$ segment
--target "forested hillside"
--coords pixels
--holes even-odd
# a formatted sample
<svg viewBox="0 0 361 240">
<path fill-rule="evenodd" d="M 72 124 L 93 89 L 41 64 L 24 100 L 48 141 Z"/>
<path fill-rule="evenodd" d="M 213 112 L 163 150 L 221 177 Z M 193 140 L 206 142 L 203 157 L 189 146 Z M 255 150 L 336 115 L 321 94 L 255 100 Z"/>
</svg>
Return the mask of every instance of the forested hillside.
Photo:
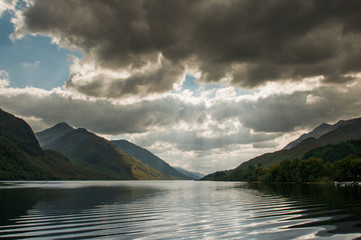
<svg viewBox="0 0 361 240">
<path fill-rule="evenodd" d="M 250 181 L 277 182 L 309 182 L 332 181 L 361 181 L 361 140 L 352 140 L 336 144 L 332 144 L 316 148 L 311 150 L 304 155 L 302 159 L 286 159 L 274 164 L 269 167 L 263 167 L 259 164 L 258 166 L 249 166 L 240 170 L 227 173 L 225 172 L 219 172 L 209 176 L 204 180 L 227 180 Z"/>
</svg>

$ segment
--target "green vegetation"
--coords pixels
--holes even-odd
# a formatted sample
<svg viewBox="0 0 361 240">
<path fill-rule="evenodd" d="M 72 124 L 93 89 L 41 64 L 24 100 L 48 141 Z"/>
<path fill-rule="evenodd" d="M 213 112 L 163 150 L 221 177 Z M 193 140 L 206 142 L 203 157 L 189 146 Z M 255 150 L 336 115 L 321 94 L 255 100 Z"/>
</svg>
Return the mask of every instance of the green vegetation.
<svg viewBox="0 0 361 240">
<path fill-rule="evenodd" d="M 322 159 L 313 157 L 303 160 L 290 160 L 286 159 L 267 168 L 261 166 L 255 167 L 250 167 L 242 171 L 236 172 L 237 174 L 232 173 L 228 174 L 219 174 L 212 176 L 214 179 L 208 178 L 208 180 L 218 180 L 249 181 L 274 182 L 296 182 L 301 183 L 308 182 L 345 181 L 361 181 L 361 159 L 354 155 L 350 154 L 345 158 L 332 163 L 323 161 Z"/>
<path fill-rule="evenodd" d="M 35 157 L 28 154 L 16 144 L 4 137 L 0 136 L 0 180 L 25 180 L 36 179 L 40 180 L 45 179 L 51 179 L 52 177 L 50 173 L 49 173 L 39 166 L 31 162 L 30 159 Z"/>
<path fill-rule="evenodd" d="M 344 142 L 342 142 L 338 144 L 330 144 L 323 147 L 319 147 L 311 150 L 306 153 L 303 157 L 302 159 L 307 159 L 311 157 L 321 158 L 322 159 L 326 162 L 334 162 L 338 160 L 342 159 L 346 157 L 350 154 L 352 154 L 357 156 L 361 156 L 361 141 L 360 139 L 358 140 L 352 140 Z"/>
<path fill-rule="evenodd" d="M 62 180 L 99 179 L 109 179 L 109 177 L 72 164 L 71 162 L 58 152 L 46 150 L 44 152 L 40 147 L 31 128 L 25 121 L 5 112 L 0 109 L 0 180 Z"/>
<path fill-rule="evenodd" d="M 268 167 L 264 167 L 259 163 L 255 166 L 249 165 L 245 168 L 238 169 L 238 170 L 218 172 L 208 176 L 202 180 L 244 181 L 278 182 L 297 182 L 301 183 L 306 182 L 345 181 L 361 181 L 361 140 L 352 140 L 336 144 L 332 144 L 313 149 L 306 153 L 302 159 L 285 159 Z"/>
</svg>

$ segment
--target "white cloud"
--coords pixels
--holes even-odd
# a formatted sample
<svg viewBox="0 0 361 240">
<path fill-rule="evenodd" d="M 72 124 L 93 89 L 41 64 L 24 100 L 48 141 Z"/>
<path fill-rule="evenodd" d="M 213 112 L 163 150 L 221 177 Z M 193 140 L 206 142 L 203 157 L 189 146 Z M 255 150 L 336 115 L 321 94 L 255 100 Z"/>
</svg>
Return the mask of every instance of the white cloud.
<svg viewBox="0 0 361 240">
<path fill-rule="evenodd" d="M 235 88 L 231 87 L 226 87 L 228 88 L 222 88 L 216 91 L 216 98 L 225 98 L 223 99 L 233 98 L 237 96 Z"/>
<path fill-rule="evenodd" d="M 4 70 L 0 70 L 0 88 L 3 88 L 8 87 L 10 82 L 9 83 L 9 78 L 8 73 Z"/>
<path fill-rule="evenodd" d="M 0 18 L 1 18 L 3 13 L 7 11 L 13 11 L 15 10 L 16 0 L 1 0 L 0 3 Z"/>
</svg>

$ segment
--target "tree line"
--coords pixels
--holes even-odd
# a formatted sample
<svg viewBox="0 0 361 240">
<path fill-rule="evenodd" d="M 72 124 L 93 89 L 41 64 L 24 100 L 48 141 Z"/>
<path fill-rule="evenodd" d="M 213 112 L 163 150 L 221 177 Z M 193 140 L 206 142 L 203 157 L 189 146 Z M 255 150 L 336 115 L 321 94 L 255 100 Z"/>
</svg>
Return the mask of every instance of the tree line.
<svg viewBox="0 0 361 240">
<path fill-rule="evenodd" d="M 302 159 L 286 159 L 269 167 L 264 167 L 259 164 L 255 166 L 249 166 L 236 174 L 231 176 L 232 180 L 251 181 L 274 182 L 314 182 L 333 181 L 344 182 L 361 181 L 361 140 L 352 140 L 337 144 L 332 144 L 314 149 L 306 153 Z"/>
</svg>

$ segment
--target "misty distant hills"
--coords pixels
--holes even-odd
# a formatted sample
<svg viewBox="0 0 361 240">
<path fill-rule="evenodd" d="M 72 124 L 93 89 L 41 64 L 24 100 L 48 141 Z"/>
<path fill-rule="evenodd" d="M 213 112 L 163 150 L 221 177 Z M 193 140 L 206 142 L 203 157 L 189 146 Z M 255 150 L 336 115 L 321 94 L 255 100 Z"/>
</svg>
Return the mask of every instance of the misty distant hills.
<svg viewBox="0 0 361 240">
<path fill-rule="evenodd" d="M 0 180 L 50 180 L 61 179 L 65 180 L 90 179 L 109 179 L 108 177 L 74 165 L 60 153 L 49 150 L 42 150 L 30 126 L 23 120 L 15 116 L 0 109 Z"/>
<path fill-rule="evenodd" d="M 227 171 L 223 171 L 210 174 L 204 177 L 203 180 L 223 180 L 227 178 L 227 180 L 237 180 L 242 171 L 243 170 L 251 166 L 257 167 L 255 166 L 269 167 L 273 164 L 286 159 L 300 159 L 309 151 L 315 148 L 331 144 L 335 144 L 351 140 L 361 139 L 361 118 L 358 118 L 345 121 L 343 120 L 333 125 L 322 124 L 309 133 L 301 136 L 299 139 L 287 145 L 284 149 L 274 152 L 261 155 L 247 161 L 243 163 L 235 169 Z M 306 136 L 312 136 L 307 138 L 302 140 Z"/>
<path fill-rule="evenodd" d="M 175 169 L 185 175 L 191 178 L 191 179 L 198 180 L 204 177 L 206 175 L 201 173 L 189 171 L 185 169 L 178 167 L 172 167 Z"/>
<path fill-rule="evenodd" d="M 155 169 L 156 169 L 165 175 L 172 178 L 185 179 L 195 179 L 195 178 L 188 176 L 188 175 L 176 170 L 163 160 L 158 157 L 149 151 L 134 144 L 128 141 L 124 140 L 118 140 L 114 141 L 110 142 L 115 145 L 118 149 L 122 150 L 135 157 L 144 163 Z"/>
<path fill-rule="evenodd" d="M 44 149 L 53 149 L 63 154 L 74 164 L 107 175 L 114 179 L 165 179 L 169 178 L 156 170 L 143 163 L 139 160 L 116 148 L 115 146 L 105 139 L 100 137 L 95 134 L 90 132 L 83 128 L 74 129 L 65 123 L 61 123 L 36 134 Z"/>
</svg>

